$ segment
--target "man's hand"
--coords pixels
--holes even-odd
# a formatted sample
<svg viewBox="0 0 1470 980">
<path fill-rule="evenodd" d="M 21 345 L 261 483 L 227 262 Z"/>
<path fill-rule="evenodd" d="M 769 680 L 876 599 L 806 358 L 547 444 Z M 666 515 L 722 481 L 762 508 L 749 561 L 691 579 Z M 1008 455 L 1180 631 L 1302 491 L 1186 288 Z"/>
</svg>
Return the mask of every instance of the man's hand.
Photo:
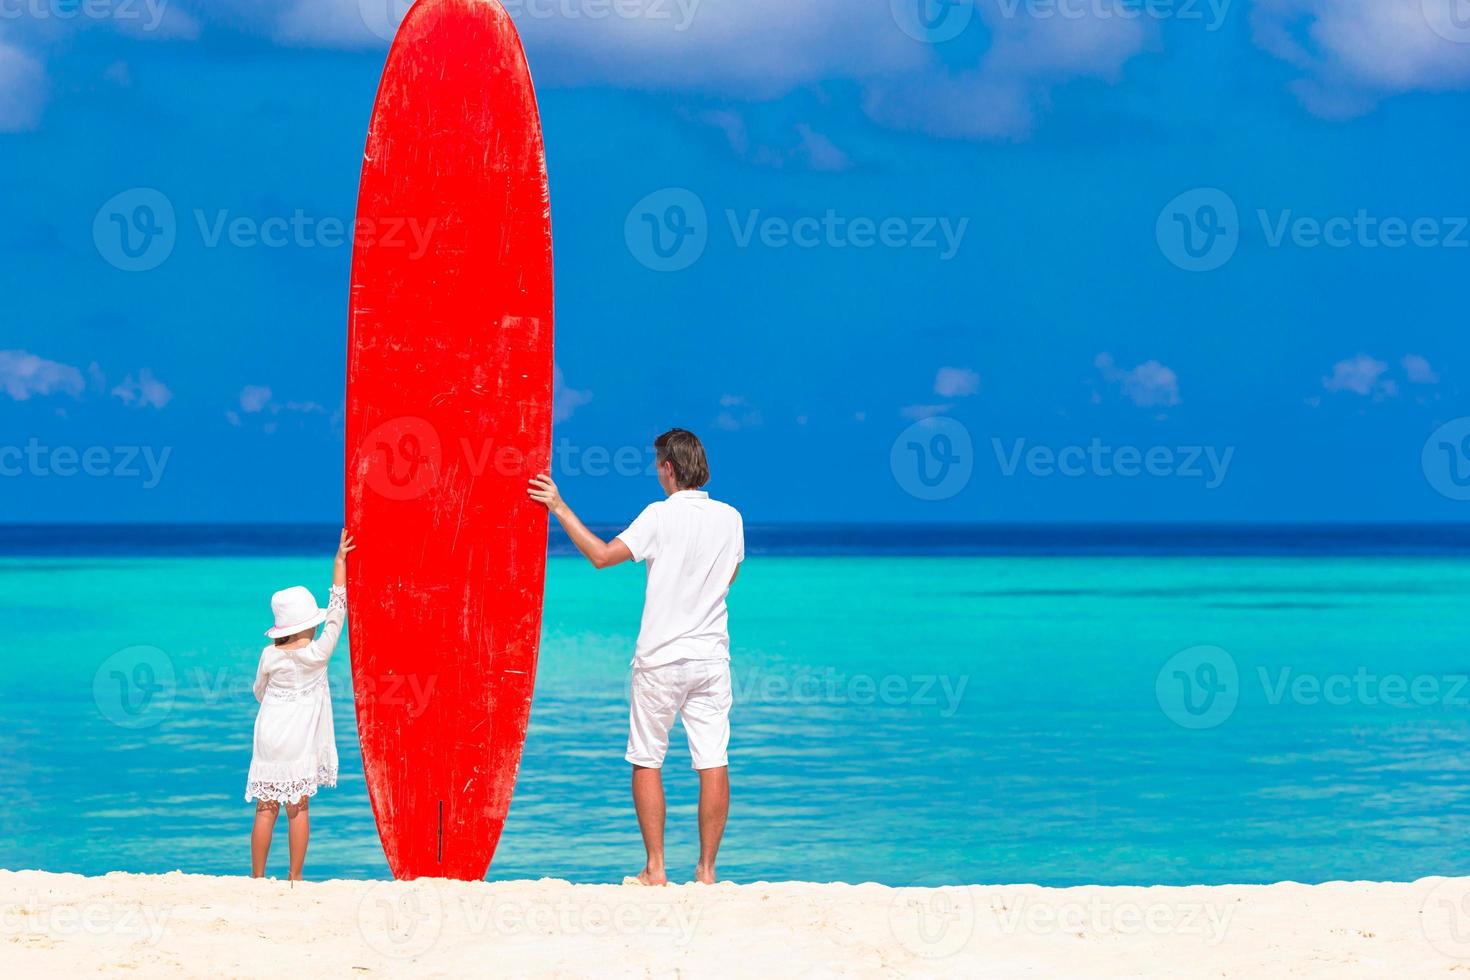
<svg viewBox="0 0 1470 980">
<path fill-rule="evenodd" d="M 532 499 L 546 506 L 553 515 L 560 517 L 565 506 L 557 487 L 549 475 L 543 473 L 531 478 L 528 494 Z"/>
<path fill-rule="evenodd" d="M 589 530 L 563 501 L 555 484 L 548 474 L 542 473 L 531 479 L 528 494 L 532 499 L 544 505 L 561 523 L 571 541 L 596 568 L 606 568 L 632 559 L 631 553 L 625 543 L 617 539 L 610 543 L 604 541 Z"/>
</svg>

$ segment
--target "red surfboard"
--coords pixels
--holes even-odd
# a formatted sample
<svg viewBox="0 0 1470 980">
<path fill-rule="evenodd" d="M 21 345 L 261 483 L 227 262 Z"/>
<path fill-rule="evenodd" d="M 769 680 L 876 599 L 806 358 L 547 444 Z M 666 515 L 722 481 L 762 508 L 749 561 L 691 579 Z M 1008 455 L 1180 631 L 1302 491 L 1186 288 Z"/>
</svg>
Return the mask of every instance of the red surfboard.
<svg viewBox="0 0 1470 980">
<path fill-rule="evenodd" d="M 484 879 L 501 834 L 516 779 L 529 719 L 539 641 L 547 539 L 547 512 L 525 495 L 530 476 L 549 468 L 553 378 L 553 285 L 549 197 L 542 136 L 533 87 L 517 32 L 496 0 L 419 0 L 403 21 L 388 57 L 366 143 L 352 265 L 346 417 L 348 526 L 361 542 L 350 567 L 349 622 L 355 700 L 366 782 L 387 860 L 395 878 Z"/>
</svg>

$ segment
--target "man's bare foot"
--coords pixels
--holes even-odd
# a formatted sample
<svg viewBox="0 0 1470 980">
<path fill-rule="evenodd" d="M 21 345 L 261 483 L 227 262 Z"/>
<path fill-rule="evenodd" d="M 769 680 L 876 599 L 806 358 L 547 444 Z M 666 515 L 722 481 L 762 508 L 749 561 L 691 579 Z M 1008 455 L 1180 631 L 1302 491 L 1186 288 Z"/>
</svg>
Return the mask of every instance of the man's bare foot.
<svg viewBox="0 0 1470 980">
<path fill-rule="evenodd" d="M 696 881 L 703 884 L 715 884 L 717 879 L 714 866 L 707 867 L 700 865 L 696 867 Z"/>
<path fill-rule="evenodd" d="M 667 876 L 663 869 L 654 869 L 646 867 L 635 877 L 630 876 L 624 879 L 624 884 L 638 884 L 648 886 L 667 886 Z"/>
</svg>

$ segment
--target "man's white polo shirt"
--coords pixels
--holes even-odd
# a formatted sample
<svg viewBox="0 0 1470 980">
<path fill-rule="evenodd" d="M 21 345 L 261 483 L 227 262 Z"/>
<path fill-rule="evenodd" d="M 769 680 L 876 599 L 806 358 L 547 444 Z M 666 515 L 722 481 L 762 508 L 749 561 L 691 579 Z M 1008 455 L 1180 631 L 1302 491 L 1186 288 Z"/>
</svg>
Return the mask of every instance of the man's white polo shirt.
<svg viewBox="0 0 1470 980">
<path fill-rule="evenodd" d="M 638 667 L 654 667 L 680 660 L 729 660 L 729 643 L 726 598 L 732 578 L 744 557 L 743 519 L 733 507 L 711 499 L 705 491 L 683 490 L 647 507 L 618 538 L 628 547 L 635 561 L 648 563 L 645 602 L 633 663 Z"/>
</svg>

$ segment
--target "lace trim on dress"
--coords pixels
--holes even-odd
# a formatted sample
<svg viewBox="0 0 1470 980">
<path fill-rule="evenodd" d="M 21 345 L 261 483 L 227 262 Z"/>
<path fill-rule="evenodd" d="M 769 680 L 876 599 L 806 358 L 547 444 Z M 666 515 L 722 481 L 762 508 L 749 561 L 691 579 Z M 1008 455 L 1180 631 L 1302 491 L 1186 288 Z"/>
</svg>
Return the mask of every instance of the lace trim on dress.
<svg viewBox="0 0 1470 980">
<path fill-rule="evenodd" d="M 320 786 L 335 787 L 337 783 L 338 769 L 334 766 L 318 766 L 316 777 L 283 781 L 250 780 L 247 784 L 245 798 L 247 802 L 254 798 L 259 800 L 291 804 L 298 801 L 303 797 L 314 796 Z"/>
<path fill-rule="evenodd" d="M 261 701 L 268 700 L 275 702 L 295 702 L 313 695 L 320 690 L 327 687 L 327 679 L 324 675 L 318 680 L 304 688 L 294 689 L 267 687 Z"/>
<path fill-rule="evenodd" d="M 330 586 L 328 611 L 336 609 L 346 610 L 346 587 Z"/>
</svg>

